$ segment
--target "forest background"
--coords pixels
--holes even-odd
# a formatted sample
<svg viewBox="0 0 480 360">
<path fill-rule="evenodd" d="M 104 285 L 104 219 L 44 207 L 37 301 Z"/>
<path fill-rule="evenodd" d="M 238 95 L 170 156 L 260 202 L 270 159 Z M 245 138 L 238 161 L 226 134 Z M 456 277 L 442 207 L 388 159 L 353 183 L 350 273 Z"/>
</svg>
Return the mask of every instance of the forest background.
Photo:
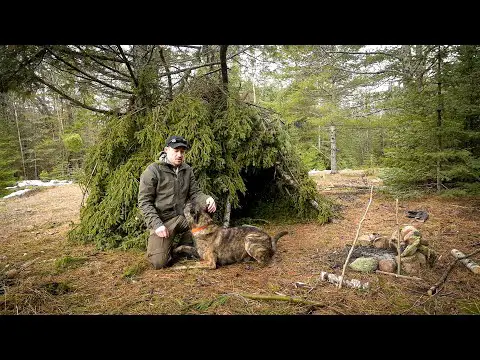
<svg viewBox="0 0 480 360">
<path fill-rule="evenodd" d="M 390 192 L 398 197 L 433 192 L 450 197 L 480 194 L 480 66 L 478 45 L 72 45 L 1 45 L 0 53 L 0 194 L 5 195 L 12 191 L 4 188 L 24 179 L 67 179 L 79 182 L 89 197 L 82 215 L 82 227 L 71 235 L 87 241 L 94 241 L 102 247 L 133 247 L 142 243 L 142 230 L 135 203 L 139 172 L 162 151 L 164 139 L 173 131 L 190 139 L 194 144 L 186 160 L 196 168 L 203 191 L 213 193 L 220 204 L 219 217 L 228 223 L 231 211 L 241 209 L 250 176 L 271 176 L 258 169 L 268 170 L 281 161 L 284 170 L 294 171 L 282 181 L 299 178 L 297 206 L 304 217 L 312 211 L 304 206 L 315 197 L 307 181 L 299 179 L 309 170 L 368 169 L 381 177 Z M 330 215 L 328 203 L 316 198 L 319 221 L 327 221 Z"/>
</svg>

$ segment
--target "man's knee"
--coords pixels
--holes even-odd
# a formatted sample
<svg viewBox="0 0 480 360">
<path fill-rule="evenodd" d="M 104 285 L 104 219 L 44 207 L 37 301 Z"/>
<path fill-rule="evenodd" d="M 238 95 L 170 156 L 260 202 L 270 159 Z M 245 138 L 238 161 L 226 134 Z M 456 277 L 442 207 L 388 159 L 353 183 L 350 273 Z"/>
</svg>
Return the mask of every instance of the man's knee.
<svg viewBox="0 0 480 360">
<path fill-rule="evenodd" d="M 153 266 L 156 270 L 162 268 L 167 267 L 168 263 L 171 258 L 169 253 L 165 253 L 161 252 L 163 253 L 152 254 L 148 255 L 148 260 Z"/>
</svg>

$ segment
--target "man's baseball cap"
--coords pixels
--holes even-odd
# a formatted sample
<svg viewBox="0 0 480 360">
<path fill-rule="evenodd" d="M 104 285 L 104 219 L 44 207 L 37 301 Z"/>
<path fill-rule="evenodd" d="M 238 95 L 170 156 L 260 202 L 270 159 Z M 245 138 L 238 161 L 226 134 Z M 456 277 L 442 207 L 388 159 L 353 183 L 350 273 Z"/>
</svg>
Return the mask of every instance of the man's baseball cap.
<svg viewBox="0 0 480 360">
<path fill-rule="evenodd" d="M 180 136 L 171 136 L 167 139 L 166 143 L 166 147 L 167 146 L 174 148 L 180 147 L 184 147 L 187 149 L 191 148 L 190 147 L 187 140 L 184 138 Z"/>
</svg>

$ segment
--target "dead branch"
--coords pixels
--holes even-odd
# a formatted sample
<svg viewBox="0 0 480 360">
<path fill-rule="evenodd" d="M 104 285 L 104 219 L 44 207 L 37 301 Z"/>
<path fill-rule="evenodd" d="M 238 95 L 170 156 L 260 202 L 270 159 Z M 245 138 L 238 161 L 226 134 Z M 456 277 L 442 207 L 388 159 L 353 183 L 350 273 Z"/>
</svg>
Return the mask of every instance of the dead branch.
<svg viewBox="0 0 480 360">
<path fill-rule="evenodd" d="M 376 273 L 384 274 L 394 276 L 400 278 L 402 278 L 414 280 L 418 280 L 423 281 L 423 279 L 418 277 L 412 277 L 398 274 L 386 272 L 378 270 L 376 270 Z"/>
<path fill-rule="evenodd" d="M 278 166 L 276 166 L 276 170 L 278 170 L 280 174 L 285 180 L 289 182 L 289 184 L 296 188 L 300 187 L 300 183 L 297 180 L 293 175 L 292 171 L 285 165 L 292 176 L 291 176 L 287 174 Z M 315 200 L 311 199 L 309 199 L 310 204 L 315 208 L 315 209 L 320 210 L 320 208 L 318 204 Z"/>
<path fill-rule="evenodd" d="M 323 188 L 324 189 L 334 188 L 339 189 L 345 189 L 352 188 L 362 190 L 368 190 L 371 188 L 368 186 L 363 185 L 347 184 L 330 184 L 330 185 Z"/>
<path fill-rule="evenodd" d="M 83 194 L 81 203 L 80 207 L 82 208 L 84 204 L 85 197 L 88 191 L 88 186 L 92 178 L 98 163 L 98 160 L 95 164 L 90 176 L 85 186 L 85 191 L 82 190 Z"/>
<path fill-rule="evenodd" d="M 299 298 L 297 297 L 283 296 L 265 295 L 247 294 L 241 293 L 240 296 L 251 299 L 256 300 L 274 300 L 285 301 L 304 304 L 319 307 L 325 307 L 326 305 L 324 304 Z"/>
<path fill-rule="evenodd" d="M 449 266 L 445 272 L 437 282 L 428 290 L 427 294 L 430 296 L 434 295 L 438 292 L 440 287 L 445 283 L 448 276 L 458 261 L 464 259 L 468 258 L 478 253 L 480 253 L 480 249 L 477 250 L 461 258 L 456 258 Z"/>
<path fill-rule="evenodd" d="M 359 235 L 360 229 L 363 222 L 364 221 L 371 203 L 372 202 L 373 192 L 373 184 L 371 187 L 370 194 L 370 198 L 364 214 L 362 218 L 359 223 L 356 234 L 355 238 L 348 254 L 342 270 L 342 272 L 338 287 L 340 288 L 342 287 L 343 279 L 347 265 L 352 253 Z"/>
</svg>

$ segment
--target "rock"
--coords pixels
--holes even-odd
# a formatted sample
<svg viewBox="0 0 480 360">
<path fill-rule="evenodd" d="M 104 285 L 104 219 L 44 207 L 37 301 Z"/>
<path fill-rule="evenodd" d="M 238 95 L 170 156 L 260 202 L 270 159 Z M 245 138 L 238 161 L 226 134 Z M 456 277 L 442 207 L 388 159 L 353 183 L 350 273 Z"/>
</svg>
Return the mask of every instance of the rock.
<svg viewBox="0 0 480 360">
<path fill-rule="evenodd" d="M 402 257 L 407 257 L 412 255 L 416 253 L 419 245 L 420 245 L 420 238 L 416 236 L 415 236 L 412 243 L 409 244 L 404 250 L 401 254 Z"/>
<path fill-rule="evenodd" d="M 365 235 L 361 235 L 357 240 L 359 245 L 362 246 L 371 246 L 372 242 L 371 241 L 370 235 L 366 234 Z"/>
<path fill-rule="evenodd" d="M 383 237 L 376 239 L 373 243 L 374 247 L 376 248 L 380 248 L 387 249 L 389 248 L 389 244 L 388 239 L 387 239 Z"/>
<path fill-rule="evenodd" d="M 425 267 L 426 263 L 426 258 L 422 253 L 418 252 L 416 252 L 416 253 L 410 256 L 404 257 L 401 258 L 401 269 L 408 275 L 414 275 L 419 273 L 421 269 L 421 268 Z"/>
<path fill-rule="evenodd" d="M 433 250 L 423 245 L 419 245 L 418 250 L 421 253 L 425 256 L 429 266 L 432 267 L 433 267 L 434 264 L 438 257 L 437 253 Z"/>
<path fill-rule="evenodd" d="M 407 225 L 400 230 L 400 234 L 401 238 L 405 238 L 406 235 L 413 232 L 418 231 L 418 229 L 411 225 Z"/>
<path fill-rule="evenodd" d="M 19 272 L 20 271 L 16 269 L 12 269 L 10 270 L 6 272 L 5 271 L 5 276 L 8 278 L 12 278 L 16 276 Z"/>
<path fill-rule="evenodd" d="M 418 263 L 419 263 L 421 267 L 425 267 L 427 263 L 427 261 L 425 255 L 420 252 L 416 252 L 415 255 L 417 257 Z"/>
<path fill-rule="evenodd" d="M 351 263 L 350 262 L 349 267 L 353 270 L 363 272 L 373 272 L 377 269 L 378 265 L 378 261 L 376 258 L 372 257 L 359 257 Z"/>
<path fill-rule="evenodd" d="M 397 265 L 395 260 L 391 259 L 380 259 L 378 263 L 378 267 L 380 271 L 389 272 L 389 273 L 393 273 L 396 271 Z"/>
</svg>

